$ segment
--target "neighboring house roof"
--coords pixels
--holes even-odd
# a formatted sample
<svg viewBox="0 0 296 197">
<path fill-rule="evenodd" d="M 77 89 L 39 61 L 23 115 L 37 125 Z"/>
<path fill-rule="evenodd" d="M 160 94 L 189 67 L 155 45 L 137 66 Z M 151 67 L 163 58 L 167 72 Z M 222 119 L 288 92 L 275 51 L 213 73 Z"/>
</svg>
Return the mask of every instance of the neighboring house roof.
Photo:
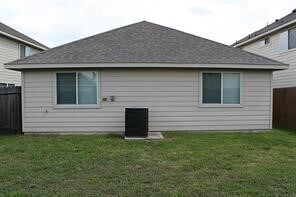
<svg viewBox="0 0 296 197">
<path fill-rule="evenodd" d="M 48 48 L 48 47 L 27 36 L 4 24 L 0 22 L 0 36 L 1 34 L 14 39 L 22 42 L 35 47 L 36 48 L 38 48 L 42 50 L 47 50 Z"/>
<path fill-rule="evenodd" d="M 260 37 L 261 35 L 265 35 L 266 33 L 270 33 L 274 30 L 280 30 L 280 29 L 292 24 L 296 24 L 296 9 L 294 9 L 291 13 L 283 17 L 268 25 L 263 28 L 258 30 L 236 42 L 231 45 L 236 47 L 243 44 L 248 43 L 248 42 Z"/>
<path fill-rule="evenodd" d="M 117 63 L 118 67 L 124 67 L 123 63 L 146 63 L 162 64 L 183 64 L 181 67 L 187 67 L 184 64 L 201 64 L 207 65 L 211 64 L 224 65 L 231 64 L 236 65 L 240 64 L 245 65 L 269 65 L 282 66 L 286 64 L 257 55 L 248 52 L 199 37 L 173 29 L 148 22 L 143 21 L 89 37 L 60 46 L 7 64 L 5 65 L 16 65 L 15 67 L 11 66 L 5 66 L 8 68 L 21 68 L 21 65 L 31 65 L 38 64 L 37 67 L 42 68 L 46 68 L 48 64 L 54 65 L 63 64 L 68 64 L 73 67 L 74 64 L 84 64 L 85 67 L 90 66 L 89 64 L 105 64 L 105 67 L 108 67 L 107 63 Z"/>
</svg>

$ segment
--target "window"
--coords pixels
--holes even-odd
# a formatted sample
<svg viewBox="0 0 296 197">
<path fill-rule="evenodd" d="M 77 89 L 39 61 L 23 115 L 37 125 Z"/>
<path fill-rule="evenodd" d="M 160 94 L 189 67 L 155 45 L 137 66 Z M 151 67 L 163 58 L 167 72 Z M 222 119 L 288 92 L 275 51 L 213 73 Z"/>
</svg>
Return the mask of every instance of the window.
<svg viewBox="0 0 296 197">
<path fill-rule="evenodd" d="M 264 45 L 266 45 L 270 44 L 270 37 L 266 38 L 264 40 Z"/>
<path fill-rule="evenodd" d="M 291 49 L 296 48 L 296 28 L 292 28 L 294 29 L 290 29 L 288 32 L 288 49 Z"/>
<path fill-rule="evenodd" d="M 216 73 L 203 73 L 202 76 L 202 103 L 205 104 L 240 104 L 240 73 L 233 73 L 227 72 L 223 73 L 214 72 Z"/>
<path fill-rule="evenodd" d="M 31 55 L 31 48 L 24 45 L 20 45 L 20 58 L 24 58 L 30 55 Z"/>
<path fill-rule="evenodd" d="M 81 105 L 90 104 L 92 105 L 97 104 L 98 97 L 97 84 L 98 79 L 97 74 L 96 72 L 74 72 L 72 73 L 57 73 L 56 76 L 56 94 L 57 92 L 56 103 L 59 104 L 63 104 L 67 105 L 68 104 L 77 105 L 77 104 Z"/>
</svg>

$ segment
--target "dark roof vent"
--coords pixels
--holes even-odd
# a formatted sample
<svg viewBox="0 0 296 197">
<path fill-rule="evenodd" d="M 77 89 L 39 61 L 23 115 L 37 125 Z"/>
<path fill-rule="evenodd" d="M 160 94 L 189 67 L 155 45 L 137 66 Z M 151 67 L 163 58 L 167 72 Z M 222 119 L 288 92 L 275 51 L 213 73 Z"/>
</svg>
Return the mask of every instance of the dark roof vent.
<svg viewBox="0 0 296 197">
<path fill-rule="evenodd" d="M 279 20 L 280 19 L 276 19 L 275 22 L 278 22 Z"/>
<path fill-rule="evenodd" d="M 294 9 L 293 11 L 292 9 L 292 13 L 296 13 L 296 9 Z"/>
</svg>

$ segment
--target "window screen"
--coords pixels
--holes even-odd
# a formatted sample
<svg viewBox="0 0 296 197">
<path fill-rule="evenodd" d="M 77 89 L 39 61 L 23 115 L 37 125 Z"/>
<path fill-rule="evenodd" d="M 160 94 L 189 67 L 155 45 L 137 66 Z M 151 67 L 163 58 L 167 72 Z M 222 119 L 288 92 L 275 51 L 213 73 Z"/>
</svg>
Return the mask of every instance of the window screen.
<svg viewBox="0 0 296 197">
<path fill-rule="evenodd" d="M 240 74 L 236 73 L 224 73 L 223 76 L 223 103 L 226 104 L 239 104 L 240 102 Z"/>
<path fill-rule="evenodd" d="M 96 104 L 97 102 L 97 92 L 96 73 L 94 72 L 80 72 L 82 73 L 78 73 L 78 104 Z"/>
</svg>

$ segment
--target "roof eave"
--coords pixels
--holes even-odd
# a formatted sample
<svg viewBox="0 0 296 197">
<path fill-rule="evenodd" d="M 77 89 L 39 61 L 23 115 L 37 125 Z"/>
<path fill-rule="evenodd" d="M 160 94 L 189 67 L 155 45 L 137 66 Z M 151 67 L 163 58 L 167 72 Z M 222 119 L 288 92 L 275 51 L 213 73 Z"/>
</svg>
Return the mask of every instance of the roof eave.
<svg viewBox="0 0 296 197">
<path fill-rule="evenodd" d="M 273 33 L 277 31 L 281 30 L 281 29 L 293 24 L 296 23 L 296 19 L 293 20 L 288 22 L 271 30 L 264 33 L 256 36 L 243 42 L 235 43 L 230 46 L 237 47 L 239 47 L 247 44 L 254 41 L 259 39 L 265 36 Z"/>
<path fill-rule="evenodd" d="M 217 69 L 221 68 L 226 69 L 253 69 L 276 70 L 282 70 L 287 69 L 289 65 L 285 64 L 264 64 L 260 65 L 252 64 L 186 64 L 166 63 L 93 63 L 89 64 L 6 64 L 4 67 L 7 69 L 15 70 L 19 71 L 29 69 L 58 69 L 81 68 L 213 68 Z"/>
<path fill-rule="evenodd" d="M 35 47 L 42 50 L 45 50 L 50 49 L 48 47 L 46 48 L 39 45 L 37 45 L 31 42 L 29 42 L 20 38 L 7 33 L 0 30 L 0 34 L 4 35 L 13 39 L 16 40 L 20 41 L 27 44 Z"/>
</svg>

